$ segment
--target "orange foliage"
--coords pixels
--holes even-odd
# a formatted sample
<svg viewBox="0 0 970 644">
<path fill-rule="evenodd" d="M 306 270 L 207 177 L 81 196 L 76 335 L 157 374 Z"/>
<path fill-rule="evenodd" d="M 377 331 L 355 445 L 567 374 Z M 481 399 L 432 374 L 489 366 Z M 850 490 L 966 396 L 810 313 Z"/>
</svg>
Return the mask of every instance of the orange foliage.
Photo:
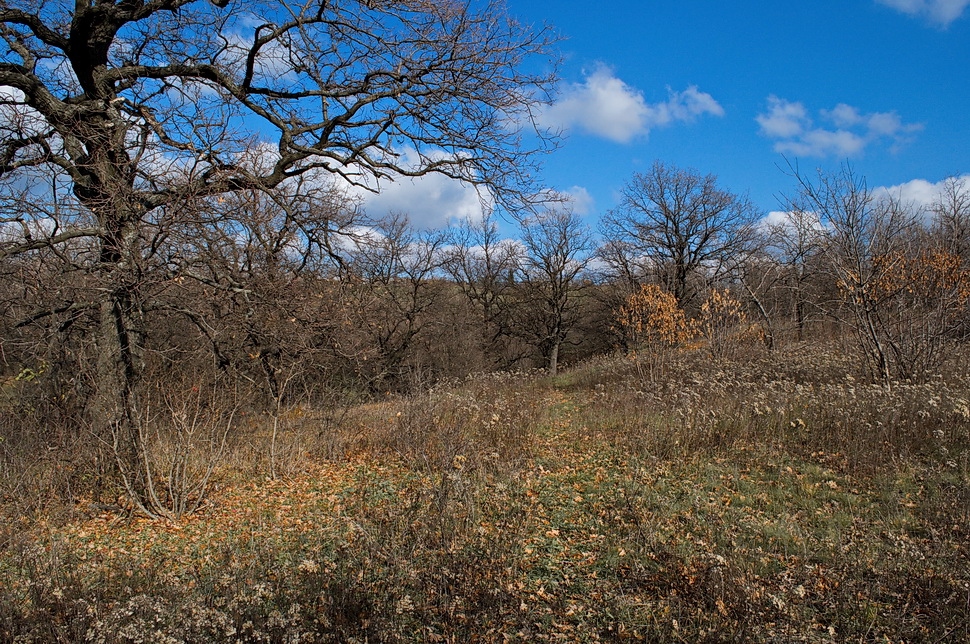
<svg viewBox="0 0 970 644">
<path fill-rule="evenodd" d="M 875 258 L 874 263 L 878 277 L 873 283 L 871 291 L 874 297 L 879 300 L 900 295 L 914 295 L 925 300 L 929 299 L 948 298 L 965 305 L 970 298 L 970 270 L 965 269 L 961 258 L 953 253 L 938 250 L 925 252 L 913 256 L 909 256 L 899 252 L 882 255 Z"/>
<path fill-rule="evenodd" d="M 649 284 L 641 287 L 639 291 L 628 297 L 625 305 L 621 306 L 617 314 L 617 319 L 630 345 L 635 348 L 643 347 L 666 348 L 678 346 L 690 341 L 696 334 L 696 326 L 688 320 L 672 294 L 665 292 L 659 285 Z"/>
<path fill-rule="evenodd" d="M 625 304 L 621 306 L 616 315 L 616 319 L 626 339 L 630 357 L 635 361 L 638 372 L 644 376 L 643 363 L 646 362 L 650 378 L 663 372 L 670 352 L 681 347 L 692 340 L 697 334 L 697 325 L 687 319 L 683 311 L 678 305 L 675 297 L 657 285 L 649 284 L 641 287 L 639 291 L 629 296 Z"/>
</svg>

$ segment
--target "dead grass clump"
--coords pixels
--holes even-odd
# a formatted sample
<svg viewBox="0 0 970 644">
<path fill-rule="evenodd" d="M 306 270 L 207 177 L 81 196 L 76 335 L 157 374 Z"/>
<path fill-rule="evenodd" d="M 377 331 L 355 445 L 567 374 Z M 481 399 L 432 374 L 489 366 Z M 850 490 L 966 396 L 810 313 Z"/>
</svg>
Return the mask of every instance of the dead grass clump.
<svg viewBox="0 0 970 644">
<path fill-rule="evenodd" d="M 369 410 L 368 417 L 358 420 L 361 426 L 359 446 L 366 451 L 393 454 L 415 465 L 435 471 L 460 470 L 493 473 L 514 471 L 532 454 L 536 429 L 544 414 L 542 397 L 532 375 L 492 374 L 478 376 L 453 389 L 434 390 L 396 402 L 377 405 Z"/>
<path fill-rule="evenodd" d="M 921 383 L 873 384 L 857 380 L 850 365 L 840 356 L 821 355 L 806 348 L 806 353 L 789 352 L 787 362 L 772 359 L 743 363 L 698 359 L 697 354 L 682 354 L 665 379 L 643 379 L 619 357 L 613 369 L 598 363 L 592 373 L 610 375 L 609 383 L 592 383 L 583 412 L 588 425 L 606 433 L 618 445 L 634 453 L 653 458 L 665 459 L 724 454 L 757 447 L 807 458 L 817 454 L 837 455 L 846 471 L 863 476 L 895 467 L 896 462 L 914 460 L 959 471 L 970 449 L 970 388 L 956 377 L 951 382 L 939 378 Z M 626 379 L 616 379 L 615 373 L 626 369 Z"/>
</svg>

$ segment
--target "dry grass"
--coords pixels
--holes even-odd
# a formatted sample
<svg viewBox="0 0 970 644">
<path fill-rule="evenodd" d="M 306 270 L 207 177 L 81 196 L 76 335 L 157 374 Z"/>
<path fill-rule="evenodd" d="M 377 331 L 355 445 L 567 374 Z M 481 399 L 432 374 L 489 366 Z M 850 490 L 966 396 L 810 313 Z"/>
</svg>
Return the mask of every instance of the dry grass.
<svg viewBox="0 0 970 644">
<path fill-rule="evenodd" d="M 262 420 L 238 443 L 202 511 L 175 522 L 149 522 L 105 512 L 60 523 L 26 515 L 10 524 L 0 556 L 0 640 L 24 642 L 446 642 L 450 641 L 863 642 L 962 642 L 970 640 L 970 383 L 959 372 L 921 384 L 868 385 L 835 353 L 806 348 L 738 363 L 713 363 L 704 355 L 684 355 L 668 364 L 665 376 L 645 380 L 623 358 L 598 359 L 551 380 L 534 376 L 488 375 L 420 396 L 353 408 L 336 420 L 307 411 L 289 420 L 286 476 L 271 481 L 257 461 Z"/>
</svg>

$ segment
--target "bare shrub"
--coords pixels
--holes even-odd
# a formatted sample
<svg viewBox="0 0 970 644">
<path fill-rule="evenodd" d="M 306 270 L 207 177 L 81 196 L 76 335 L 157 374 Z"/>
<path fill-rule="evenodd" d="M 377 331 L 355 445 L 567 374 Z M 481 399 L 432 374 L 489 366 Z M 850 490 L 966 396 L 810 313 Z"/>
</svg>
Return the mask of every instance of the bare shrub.
<svg viewBox="0 0 970 644">
<path fill-rule="evenodd" d="M 970 309 L 970 270 L 964 267 L 960 256 L 943 250 L 925 249 L 912 253 L 895 252 L 881 255 L 874 260 L 881 270 L 871 287 L 873 300 L 879 305 L 874 319 L 885 339 L 896 376 L 903 379 L 920 380 L 937 373 L 945 357 L 945 349 L 966 331 Z"/>
<path fill-rule="evenodd" d="M 221 463 L 227 449 L 227 442 L 235 423 L 240 404 L 238 392 L 214 385 L 191 385 L 184 389 L 160 387 L 147 393 L 143 405 L 144 413 L 137 426 L 143 459 L 138 470 L 129 469 L 127 459 L 118 458 L 117 463 L 123 484 L 130 489 L 136 479 L 142 481 L 146 494 L 144 506 L 136 508 L 149 516 L 160 516 L 173 519 L 195 512 L 203 503 L 214 471 Z M 119 454 L 123 441 L 116 437 L 112 447 L 115 454 Z M 132 490 L 128 489 L 129 499 L 135 499 Z"/>
<path fill-rule="evenodd" d="M 716 359 L 734 358 L 759 339 L 758 328 L 749 324 L 741 302 L 726 289 L 722 290 L 713 288 L 701 306 L 699 324 L 701 333 L 707 341 L 710 354 Z"/>
</svg>

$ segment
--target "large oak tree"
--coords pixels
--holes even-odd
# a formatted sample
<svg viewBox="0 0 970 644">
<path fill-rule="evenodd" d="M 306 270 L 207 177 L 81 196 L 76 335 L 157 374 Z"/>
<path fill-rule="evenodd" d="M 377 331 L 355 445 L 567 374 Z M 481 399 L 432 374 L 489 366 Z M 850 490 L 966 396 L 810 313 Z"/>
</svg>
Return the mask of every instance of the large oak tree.
<svg viewBox="0 0 970 644">
<path fill-rule="evenodd" d="M 697 289 L 692 288 L 691 279 L 700 276 L 709 282 L 721 276 L 726 268 L 737 265 L 747 253 L 758 213 L 748 199 L 721 188 L 713 175 L 702 175 L 693 170 L 656 162 L 648 171 L 635 174 L 623 189 L 620 204 L 603 218 L 603 235 L 608 240 L 601 251 L 601 257 L 616 276 L 633 281 L 634 290 L 645 280 L 654 279 L 664 284 L 682 306 L 689 304 Z"/>
<path fill-rule="evenodd" d="M 297 180 L 329 176 L 373 190 L 382 180 L 436 173 L 483 187 L 488 199 L 508 204 L 537 193 L 531 184 L 534 157 L 551 139 L 524 131 L 534 107 L 551 87 L 554 62 L 548 59 L 549 33 L 518 25 L 495 0 L 301 0 L 297 2 L 221 0 L 1 0 L 0 7 L 0 218 L 0 260 L 41 250 L 89 278 L 87 295 L 34 313 L 35 319 L 65 311 L 88 310 L 96 330 L 95 389 L 90 415 L 132 464 L 140 459 L 137 398 L 147 314 L 152 310 L 153 283 L 195 277 L 167 239 L 184 223 L 196 228 L 216 223 L 223 209 L 205 207 L 238 192 L 262 191 L 285 211 Z M 140 504 L 139 483 L 129 484 L 135 502 Z"/>
</svg>

